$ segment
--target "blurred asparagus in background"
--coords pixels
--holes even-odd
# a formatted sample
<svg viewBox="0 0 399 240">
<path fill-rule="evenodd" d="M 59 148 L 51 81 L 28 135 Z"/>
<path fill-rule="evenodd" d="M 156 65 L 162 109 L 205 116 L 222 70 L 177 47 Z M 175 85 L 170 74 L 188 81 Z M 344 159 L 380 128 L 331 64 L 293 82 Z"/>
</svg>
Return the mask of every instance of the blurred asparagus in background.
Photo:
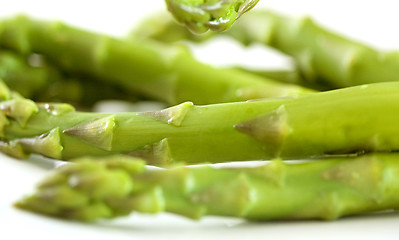
<svg viewBox="0 0 399 240">
<path fill-rule="evenodd" d="M 192 168 L 182 167 L 167 169 L 145 169 L 143 160 L 118 157 L 110 157 L 103 159 L 84 158 L 74 163 L 62 166 L 40 184 L 35 193 L 16 203 L 17 207 L 27 210 L 58 217 L 83 221 L 92 221 L 104 218 L 113 218 L 127 215 L 132 212 L 155 213 L 165 211 L 196 219 L 206 215 L 230 216 L 256 220 L 291 219 L 335 219 L 342 216 L 365 213 L 373 211 L 398 209 L 399 205 L 399 154 L 376 154 L 357 157 L 340 158 L 297 164 L 286 164 L 276 160 L 262 166 L 233 168 L 213 168 L 209 166 L 201 166 Z"/>
<path fill-rule="evenodd" d="M 254 10 L 247 14 L 230 29 L 220 34 L 231 37 L 246 45 L 259 43 L 276 49 L 287 55 L 292 56 L 302 77 L 308 83 L 300 83 L 306 86 L 322 86 L 322 89 L 333 89 L 378 82 L 398 81 L 399 71 L 399 55 L 398 51 L 383 52 L 330 31 L 320 26 L 308 17 L 296 18 L 288 17 L 266 10 Z M 183 40 L 202 42 L 221 35 L 210 32 L 203 35 L 194 35 L 170 18 L 161 22 L 161 17 L 154 15 L 132 32 L 131 38 L 153 39 L 170 43 Z M 146 30 L 145 25 L 153 26 Z M 162 18 L 167 19 L 165 14 Z"/>
<path fill-rule="evenodd" d="M 107 83 L 100 84 L 90 80 L 84 76 L 68 76 L 49 64 L 42 56 L 35 54 L 28 56 L 22 56 L 10 51 L 4 50 L 0 50 L 0 78 L 12 89 L 27 98 L 40 102 L 63 102 L 70 103 L 81 108 L 90 109 L 98 100 L 113 99 L 121 99 L 132 102 L 137 101 L 137 97 L 131 94 L 128 94 L 117 87 Z"/>
<path fill-rule="evenodd" d="M 185 27 L 176 22 L 170 15 L 165 12 L 159 12 L 145 19 L 130 32 L 127 39 L 134 40 L 154 40 L 169 44 L 184 44 L 193 42 L 199 44 L 221 36 L 228 36 L 230 30 L 223 33 L 208 32 L 201 34 L 194 34 Z M 273 79 L 280 82 L 293 84 L 315 90 L 330 90 L 331 86 L 327 86 L 320 82 L 311 82 L 304 80 L 300 71 L 295 67 L 289 70 L 283 69 L 256 69 L 243 66 L 237 66 L 231 68 L 260 76 L 266 79 Z"/>
<path fill-rule="evenodd" d="M 203 104 L 239 101 L 260 98 L 285 96 L 295 94 L 310 93 L 314 91 L 299 86 L 288 84 L 282 84 L 273 80 L 267 80 L 258 76 L 236 70 L 217 69 L 199 62 L 194 59 L 185 47 L 165 45 L 147 40 L 143 41 L 131 41 L 121 40 L 71 27 L 58 22 L 50 22 L 36 21 L 23 16 L 0 21 L 0 47 L 12 50 L 25 55 L 36 53 L 42 54 L 48 61 L 69 74 L 84 75 L 92 79 L 100 80 L 104 82 L 111 82 L 131 93 L 144 96 L 148 98 L 165 102 L 172 105 L 187 101 L 192 101 L 197 104 Z"/>
<path fill-rule="evenodd" d="M 251 9 L 257 4 L 259 0 L 197 0 L 193 1 L 179 0 L 166 0 L 166 2 L 168 9 L 173 15 L 177 21 L 183 24 L 191 31 L 195 33 L 203 33 L 209 30 L 218 31 L 223 31 L 231 27 L 232 24 L 243 14 Z"/>
<path fill-rule="evenodd" d="M 246 45 L 253 43 L 261 43 L 274 48 L 293 57 L 305 79 L 310 82 L 319 81 L 334 88 L 339 88 L 378 82 L 398 81 L 399 71 L 399 52 L 395 51 L 387 52 L 380 51 L 372 48 L 359 42 L 351 40 L 345 37 L 330 31 L 316 24 L 310 17 L 292 18 L 277 14 L 270 11 L 257 11 L 249 14 L 238 24 L 228 34 Z"/>
</svg>

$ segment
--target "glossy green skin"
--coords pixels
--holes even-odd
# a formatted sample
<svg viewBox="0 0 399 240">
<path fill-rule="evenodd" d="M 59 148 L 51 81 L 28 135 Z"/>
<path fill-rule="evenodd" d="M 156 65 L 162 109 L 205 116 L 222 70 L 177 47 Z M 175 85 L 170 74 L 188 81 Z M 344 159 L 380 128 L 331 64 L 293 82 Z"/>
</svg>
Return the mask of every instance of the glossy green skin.
<svg viewBox="0 0 399 240">
<path fill-rule="evenodd" d="M 198 163 L 205 161 L 210 162 L 220 162 L 265 159 L 276 157 L 287 159 L 304 158 L 329 154 L 338 154 L 374 151 L 393 151 L 399 149 L 399 129 L 394 127 L 398 121 L 399 109 L 396 103 L 399 99 L 399 83 L 394 82 L 368 85 L 288 98 L 199 106 L 187 103 L 161 111 L 145 113 L 129 113 L 107 114 L 76 112 L 67 105 L 37 105 L 31 101 L 18 98 L 5 101 L 0 103 L 3 115 L 0 122 L 3 130 L 3 140 L 22 145 L 22 149 L 58 159 L 69 159 L 87 155 L 100 156 L 123 153 L 146 158 L 150 164 L 165 165 L 175 162 Z"/>
<path fill-rule="evenodd" d="M 209 30 L 218 31 L 223 31 L 231 27 L 232 24 L 243 14 L 254 7 L 259 0 L 183 0 L 165 0 L 169 11 L 171 12 L 177 21 L 183 24 L 191 31 L 195 33 L 203 33 Z"/>
<path fill-rule="evenodd" d="M 196 219 L 206 215 L 229 216 L 255 220 L 296 219 L 335 219 L 339 217 L 375 211 L 397 209 L 399 205 L 399 155 L 395 153 L 366 155 L 359 157 L 333 158 L 298 164 L 285 164 L 278 160 L 256 167 L 214 168 L 210 166 L 182 167 L 167 169 L 145 169 L 143 161 L 121 157 L 110 157 L 106 159 L 94 159 L 86 158 L 76 162 L 62 166 L 40 184 L 35 193 L 16 203 L 16 207 L 39 213 L 58 217 L 83 221 L 92 221 L 103 218 L 112 218 L 127 215 L 133 212 L 154 213 L 165 211 Z"/>
<path fill-rule="evenodd" d="M 191 56 L 187 49 L 181 46 L 169 46 L 147 40 L 143 41 L 131 41 L 121 40 L 67 26 L 58 22 L 46 22 L 36 21 L 23 16 L 11 19 L 0 21 L 0 47 L 7 48 L 22 54 L 39 53 L 63 71 L 72 74 L 88 76 L 93 79 L 114 84 L 124 89 L 128 92 L 168 103 L 172 105 L 187 101 L 191 101 L 197 104 L 204 104 L 239 101 L 251 99 L 282 96 L 294 94 L 309 93 L 313 91 L 298 86 L 287 84 L 281 84 L 272 80 L 266 80 L 258 76 L 233 70 L 217 69 L 205 64 L 200 63 Z"/>
</svg>

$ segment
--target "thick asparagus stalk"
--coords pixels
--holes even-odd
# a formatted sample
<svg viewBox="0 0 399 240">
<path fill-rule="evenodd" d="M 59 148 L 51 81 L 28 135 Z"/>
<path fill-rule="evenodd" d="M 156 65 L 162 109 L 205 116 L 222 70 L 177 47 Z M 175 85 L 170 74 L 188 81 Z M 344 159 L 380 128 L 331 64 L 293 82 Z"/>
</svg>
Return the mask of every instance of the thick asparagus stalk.
<svg viewBox="0 0 399 240">
<path fill-rule="evenodd" d="M 193 1 L 181 0 L 165 0 L 169 11 L 173 14 L 177 21 L 184 24 L 190 31 L 197 33 L 203 33 L 210 29 L 214 31 L 223 31 L 229 28 L 240 16 L 254 7 L 259 0 L 197 0 Z"/>
<path fill-rule="evenodd" d="M 0 50 L 0 77 L 9 87 L 23 96 L 32 100 L 42 102 L 67 102 L 77 106 L 86 108 L 92 106 L 96 101 L 107 99 L 123 99 L 131 101 L 137 100 L 137 97 L 126 93 L 120 89 L 107 83 L 99 84 L 89 80 L 84 76 L 66 76 L 57 69 L 53 67 L 38 55 L 32 56 L 40 59 L 32 60 L 33 64 L 29 63 L 27 58 L 18 55 L 12 52 Z"/>
<path fill-rule="evenodd" d="M 51 62 L 55 64 L 61 69 L 72 74 L 84 74 L 92 78 L 115 84 L 135 94 L 141 94 L 154 99 L 166 102 L 172 105 L 186 101 L 192 101 L 198 104 L 202 104 L 237 101 L 259 98 L 281 96 L 313 92 L 310 90 L 287 84 L 281 84 L 273 80 L 267 81 L 258 76 L 231 70 L 222 70 L 200 63 L 194 59 L 184 47 L 162 45 L 158 43 L 147 41 L 131 41 L 121 40 L 69 27 L 60 23 L 35 21 L 24 17 L 19 17 L 0 22 L 0 47 L 12 49 L 23 54 L 29 54 L 33 52 L 42 54 Z"/>
<path fill-rule="evenodd" d="M 189 102 L 157 112 L 108 114 L 76 112 L 67 104 L 38 104 L 9 93 L 4 85 L 0 90 L 1 96 L 8 100 L 0 102 L 0 125 L 4 142 L 0 147 L 3 151 L 15 156 L 20 156 L 30 152 L 39 153 L 51 158 L 66 159 L 89 155 L 96 156 L 115 154 L 126 154 L 145 158 L 150 164 L 161 165 L 176 162 L 198 163 L 203 161 L 216 162 L 235 161 L 279 157 L 288 159 L 293 158 L 371 151 L 390 151 L 399 150 L 399 128 L 394 127 L 398 121 L 399 112 L 398 101 L 399 82 L 392 82 L 361 86 L 350 88 L 289 98 L 199 106 L 195 106 Z"/>
<path fill-rule="evenodd" d="M 196 219 L 206 215 L 230 216 L 256 220 L 289 219 L 335 219 L 342 216 L 358 214 L 374 211 L 394 209 L 399 208 L 399 155 L 396 153 L 368 155 L 355 158 L 341 158 L 297 164 L 286 164 L 278 159 L 262 166 L 242 168 L 213 168 L 209 166 L 201 166 L 193 168 L 183 167 L 168 169 L 144 169 L 144 161 L 112 157 L 102 160 L 85 158 L 76 163 L 67 164 L 58 169 L 38 186 L 36 193 L 19 201 L 16 206 L 23 209 L 53 216 L 84 221 L 92 221 L 103 218 L 113 218 L 134 212 L 155 213 L 165 211 Z"/>
</svg>

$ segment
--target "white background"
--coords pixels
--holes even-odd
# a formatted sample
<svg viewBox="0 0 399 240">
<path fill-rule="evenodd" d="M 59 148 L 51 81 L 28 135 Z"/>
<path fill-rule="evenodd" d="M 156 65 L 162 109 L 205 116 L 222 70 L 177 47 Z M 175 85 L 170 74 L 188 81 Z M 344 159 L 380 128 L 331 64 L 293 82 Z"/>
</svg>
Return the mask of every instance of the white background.
<svg viewBox="0 0 399 240">
<path fill-rule="evenodd" d="M 235 219 L 207 218 L 197 222 L 167 214 L 152 216 L 135 214 L 130 217 L 110 222 L 103 222 L 95 224 L 84 224 L 53 219 L 19 211 L 12 207 L 12 203 L 31 190 L 35 185 L 55 164 L 38 158 L 27 161 L 18 161 L 0 155 L 0 239 L 19 239 L 23 238 L 48 239 L 184 239 L 340 239 L 399 239 L 399 213 L 345 218 L 334 222 L 312 221 L 301 221 L 252 223 Z M 309 14 L 320 23 L 353 38 L 381 49 L 399 49 L 399 31 L 397 27 L 399 20 L 397 1 L 388 0 L 372 1 L 338 0 L 332 1 L 310 0 L 261 0 L 257 8 L 271 8 L 283 13 L 295 15 Z M 14 0 L 3 2 L 0 7 L 0 18 L 12 16 L 18 13 L 24 13 L 41 18 L 62 20 L 71 24 L 89 29 L 123 37 L 139 19 L 156 10 L 164 10 L 163 0 L 142 0 L 84 1 L 68 0 L 48 1 L 40 0 L 30 1 Z M 258 67 L 287 67 L 287 59 L 275 55 L 261 48 L 250 48 L 251 55 L 236 46 L 219 42 L 209 46 L 199 48 L 194 52 L 200 60 L 214 64 L 231 64 L 235 62 L 243 62 Z M 230 53 L 233 48 L 234 54 Z"/>
</svg>

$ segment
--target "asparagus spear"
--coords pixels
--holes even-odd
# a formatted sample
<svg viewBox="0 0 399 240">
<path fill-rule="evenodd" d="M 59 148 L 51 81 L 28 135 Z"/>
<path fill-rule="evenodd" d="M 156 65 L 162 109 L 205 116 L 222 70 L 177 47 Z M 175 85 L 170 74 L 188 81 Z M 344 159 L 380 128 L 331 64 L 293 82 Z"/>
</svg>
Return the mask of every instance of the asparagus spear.
<svg viewBox="0 0 399 240">
<path fill-rule="evenodd" d="M 166 211 L 194 219 L 198 219 L 205 215 L 231 216 L 255 220 L 290 219 L 335 219 L 342 216 L 359 214 L 373 211 L 395 209 L 399 208 L 399 154 L 393 153 L 367 155 L 355 158 L 337 158 L 298 164 L 286 164 L 279 160 L 275 160 L 264 166 L 240 168 L 214 168 L 210 166 L 201 166 L 192 168 L 182 167 L 167 169 L 145 169 L 143 161 L 118 157 L 111 157 L 102 160 L 85 158 L 75 163 L 67 164 L 58 169 L 38 186 L 36 192 L 16 203 L 17 207 L 31 211 L 63 218 L 85 221 L 92 221 L 103 218 L 113 218 L 130 214 L 132 212 L 155 213 Z"/>
<path fill-rule="evenodd" d="M 281 84 L 272 80 L 267 81 L 261 77 L 237 71 L 216 69 L 210 66 L 200 63 L 194 59 L 183 46 L 168 46 L 146 40 L 145 42 L 120 40 L 102 35 L 88 32 L 70 27 L 60 23 L 35 21 L 23 16 L 0 22 L 0 47 L 8 48 L 23 54 L 37 53 L 42 54 L 51 62 L 64 71 L 73 74 L 83 74 L 92 78 L 115 84 L 134 94 L 142 95 L 174 105 L 186 101 L 192 101 L 199 104 L 239 101 L 258 98 L 281 96 L 312 92 L 312 91 L 295 85 Z"/>
<path fill-rule="evenodd" d="M 182 0 L 165 0 L 169 11 L 173 14 L 177 21 L 184 24 L 190 31 L 197 33 L 203 33 L 210 29 L 214 31 L 223 31 L 229 28 L 240 16 L 254 7 L 259 0 L 196 0 L 192 1 Z"/>
<path fill-rule="evenodd" d="M 30 57 L 38 58 L 30 63 L 28 59 L 12 52 L 0 50 L 0 77 L 9 87 L 23 96 L 30 99 L 41 102 L 55 101 L 58 102 L 67 102 L 84 108 L 91 107 L 96 101 L 107 99 L 125 99 L 131 101 L 137 100 L 137 96 L 129 95 L 116 87 L 106 83 L 100 85 L 92 81 L 87 80 L 84 76 L 74 77 L 76 76 L 67 76 L 49 64 L 37 54 Z"/>
<path fill-rule="evenodd" d="M 339 88 L 376 82 L 397 81 L 399 60 L 399 55 L 397 51 L 383 52 L 358 42 L 345 38 L 318 25 L 308 17 L 298 19 L 282 16 L 267 10 L 260 11 L 256 10 L 248 14 L 230 29 L 221 34 L 232 37 L 245 45 L 260 43 L 274 48 L 293 57 L 299 71 L 307 83 L 300 83 L 305 86 L 320 86 L 325 89 Z M 131 38 L 152 39 L 168 43 L 184 40 L 203 42 L 216 36 L 214 32 L 209 32 L 204 35 L 195 35 L 173 21 L 169 18 L 154 16 L 145 21 L 131 34 Z M 147 25 L 147 30 L 143 27 Z"/>
<path fill-rule="evenodd" d="M 8 92 L 5 86 L 1 86 L 0 93 L 5 101 L 0 102 L 0 127 L 4 143 L 0 145 L 0 150 L 17 157 L 32 152 L 58 159 L 69 159 L 87 155 L 96 156 L 115 154 L 125 154 L 145 158 L 149 164 L 162 165 L 178 162 L 197 163 L 202 161 L 215 162 L 267 159 L 278 157 L 287 159 L 335 154 L 354 153 L 369 151 L 388 151 L 399 150 L 399 128 L 394 127 L 398 121 L 399 109 L 396 103 L 399 99 L 399 82 L 393 82 L 361 86 L 282 99 L 276 99 L 198 106 L 188 102 L 163 110 L 152 112 L 110 114 L 77 112 L 68 104 L 38 104 Z"/>
<path fill-rule="evenodd" d="M 235 32 L 235 28 L 226 32 L 217 34 L 213 32 L 209 32 L 198 35 L 194 34 L 183 26 L 175 22 L 173 18 L 167 14 L 161 12 L 147 18 L 140 24 L 129 34 L 128 39 L 134 40 L 137 39 L 143 40 L 150 39 L 170 44 L 185 41 L 201 43 L 211 39 L 217 36 L 228 36 L 230 31 Z M 317 90 L 330 90 L 332 87 L 318 81 L 309 82 L 302 77 L 302 73 L 296 67 L 292 70 L 255 70 L 242 67 L 234 67 L 236 69 L 261 76 L 267 79 L 273 79 L 285 83 L 294 84 Z"/>
<path fill-rule="evenodd" d="M 273 47 L 293 57 L 305 78 L 310 82 L 321 82 L 334 88 L 338 88 L 378 82 L 398 81 L 399 67 L 399 55 L 398 51 L 383 52 L 358 42 L 346 38 L 328 30 L 318 25 L 308 17 L 298 19 L 282 16 L 269 11 L 258 11 L 247 15 L 226 34 L 231 36 L 245 44 L 260 43 Z"/>
</svg>

